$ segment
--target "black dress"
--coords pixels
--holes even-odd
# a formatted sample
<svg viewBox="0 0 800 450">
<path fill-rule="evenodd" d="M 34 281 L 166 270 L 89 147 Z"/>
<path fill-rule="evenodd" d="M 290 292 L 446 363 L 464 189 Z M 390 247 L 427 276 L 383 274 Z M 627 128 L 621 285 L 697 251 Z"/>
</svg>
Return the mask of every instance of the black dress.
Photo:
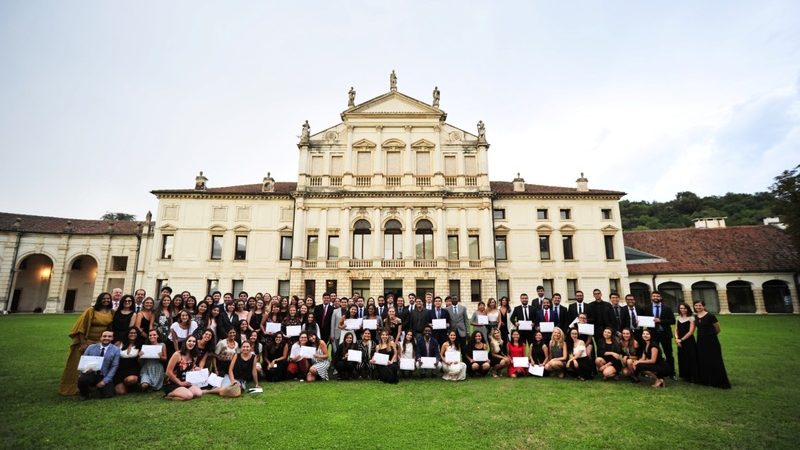
<svg viewBox="0 0 800 450">
<path fill-rule="evenodd" d="M 343 343 L 338 346 L 338 347 L 334 357 L 334 365 L 340 380 L 348 380 L 357 376 L 358 362 L 347 361 L 349 349 L 357 350 L 355 344 L 348 347 Z"/>
<path fill-rule="evenodd" d="M 277 361 L 274 368 L 271 366 L 265 369 L 265 377 L 268 381 L 275 382 L 284 380 L 286 375 L 287 360 Z M 285 342 L 281 342 L 281 344 L 276 346 L 274 343 L 267 345 L 267 349 L 266 353 L 268 361 L 273 361 L 282 357 L 285 349 L 288 344 Z"/>
<path fill-rule="evenodd" d="M 233 368 L 234 378 L 237 380 L 245 382 L 254 382 L 252 373 L 253 369 L 253 365 L 256 359 L 256 355 L 251 353 L 250 359 L 245 360 L 241 354 L 237 355 L 235 363 Z"/>
<path fill-rule="evenodd" d="M 641 363 L 636 365 L 636 374 L 640 375 L 644 372 L 653 372 L 658 378 L 662 378 L 668 375 L 670 372 L 662 356 L 660 347 L 659 347 L 658 343 L 651 343 L 644 349 L 642 359 L 649 359 L 651 355 L 652 349 L 656 349 L 656 358 L 654 363 L 650 364 Z"/>
<path fill-rule="evenodd" d="M 133 312 L 125 313 L 124 314 L 121 309 L 115 312 L 112 321 L 112 325 L 111 325 L 114 336 L 114 342 L 121 341 L 126 337 L 130 325 Z"/>
<path fill-rule="evenodd" d="M 690 337 L 682 341 L 678 347 L 678 355 L 679 375 L 684 381 L 693 383 L 698 381 L 697 355 L 696 342 L 692 334 Z M 677 336 L 681 338 L 687 334 L 691 326 L 691 319 L 681 322 L 679 317 L 676 323 Z"/>
<path fill-rule="evenodd" d="M 697 351 L 698 379 L 701 384 L 721 388 L 727 389 L 731 388 L 727 375 L 722 356 L 721 347 L 714 325 L 717 321 L 716 317 L 711 313 L 707 313 L 704 317 L 695 316 L 695 323 L 697 331 L 697 340 L 696 347 Z"/>
<path fill-rule="evenodd" d="M 185 361 L 182 356 L 179 360 L 175 365 L 173 370 L 177 378 L 181 381 L 186 381 L 186 373 L 194 368 L 195 364 L 195 359 L 190 359 L 189 361 Z M 164 388 L 165 396 L 181 386 L 173 383 L 171 379 L 165 375 L 165 381 Z"/>
<path fill-rule="evenodd" d="M 387 366 L 379 365 L 375 365 L 375 370 L 377 374 L 377 378 L 384 383 L 389 383 L 393 384 L 398 383 L 399 379 L 398 374 L 398 362 L 391 362 Z M 388 347 L 379 350 L 376 352 L 388 355 L 390 362 L 394 355 L 394 350 Z"/>
<path fill-rule="evenodd" d="M 621 371 L 622 367 L 621 360 L 611 355 L 606 355 L 606 352 L 611 352 L 622 356 L 622 349 L 620 345 L 616 342 L 612 341 L 612 344 L 607 344 L 604 339 L 601 338 L 597 344 L 597 348 L 596 353 L 598 358 L 602 358 L 606 363 L 610 363 L 618 372 Z"/>
<path fill-rule="evenodd" d="M 543 365 L 546 358 L 545 352 L 543 347 L 546 345 L 544 341 L 537 343 L 534 341 L 531 347 L 531 357 L 533 361 L 536 365 Z"/>
</svg>

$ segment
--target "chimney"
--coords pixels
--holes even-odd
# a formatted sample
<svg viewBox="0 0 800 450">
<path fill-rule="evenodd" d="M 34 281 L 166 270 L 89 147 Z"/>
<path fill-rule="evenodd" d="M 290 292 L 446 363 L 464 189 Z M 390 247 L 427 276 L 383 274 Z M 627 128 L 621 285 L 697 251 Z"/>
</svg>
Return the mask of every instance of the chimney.
<svg viewBox="0 0 800 450">
<path fill-rule="evenodd" d="M 726 217 L 712 217 L 710 218 L 697 218 L 693 219 L 695 228 L 702 228 L 706 229 L 715 228 L 726 228 Z"/>
<path fill-rule="evenodd" d="M 517 177 L 513 180 L 513 191 L 516 192 L 524 192 L 525 190 L 525 182 L 523 178 L 521 178 L 520 173 L 517 173 Z"/>
<path fill-rule="evenodd" d="M 264 177 L 262 185 L 262 192 L 274 192 L 275 182 L 275 180 L 271 177 L 271 173 L 269 172 L 268 172 L 266 177 Z"/>
<path fill-rule="evenodd" d="M 580 192 L 587 192 L 589 191 L 588 184 L 588 179 L 584 177 L 584 173 L 582 171 L 581 173 L 581 177 L 576 180 L 577 186 L 577 191 Z"/>
</svg>

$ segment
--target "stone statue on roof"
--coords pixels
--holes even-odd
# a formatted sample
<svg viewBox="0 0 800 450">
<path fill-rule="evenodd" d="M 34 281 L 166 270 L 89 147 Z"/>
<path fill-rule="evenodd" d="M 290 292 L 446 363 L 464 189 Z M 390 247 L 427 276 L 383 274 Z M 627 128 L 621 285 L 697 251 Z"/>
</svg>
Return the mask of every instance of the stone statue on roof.
<svg viewBox="0 0 800 450">
<path fill-rule="evenodd" d="M 439 107 L 440 99 L 440 92 L 437 85 L 434 89 L 433 92 L 433 101 L 432 106 L 437 108 Z"/>
<path fill-rule="evenodd" d="M 355 102 L 355 100 L 356 92 L 352 86 L 351 87 L 348 94 L 348 107 L 353 107 Z"/>
<path fill-rule="evenodd" d="M 301 143 L 307 143 L 309 142 L 310 134 L 310 128 L 308 120 L 306 120 L 302 126 L 302 130 L 300 140 Z"/>
<path fill-rule="evenodd" d="M 203 171 L 200 171 L 198 176 L 196 178 L 195 190 L 206 190 L 206 183 L 209 179 L 203 175 Z"/>
<path fill-rule="evenodd" d="M 482 143 L 486 143 L 485 130 L 485 126 L 481 119 L 477 124 L 478 136 L 478 142 Z"/>
<path fill-rule="evenodd" d="M 390 75 L 390 91 L 397 91 L 397 77 L 394 70 L 393 69 Z"/>
</svg>

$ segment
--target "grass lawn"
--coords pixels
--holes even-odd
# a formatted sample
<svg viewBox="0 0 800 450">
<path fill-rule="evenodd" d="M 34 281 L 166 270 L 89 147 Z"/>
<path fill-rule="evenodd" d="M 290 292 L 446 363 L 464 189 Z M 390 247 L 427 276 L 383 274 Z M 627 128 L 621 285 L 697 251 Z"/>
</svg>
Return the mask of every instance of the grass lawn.
<svg viewBox="0 0 800 450">
<path fill-rule="evenodd" d="M 566 379 L 471 379 L 456 383 L 439 380 L 402 381 L 397 385 L 385 385 L 376 381 L 266 384 L 263 395 L 226 400 L 213 395 L 185 403 L 165 401 L 160 394 L 137 394 L 105 400 L 80 401 L 59 396 L 56 391 L 68 349 L 67 333 L 77 315 L 21 315 L 0 317 L 0 380 L 3 418 L 0 422 L 0 448 L 132 448 L 136 447 L 193 449 L 198 447 L 281 448 L 495 448 L 793 448 L 800 434 L 800 392 L 793 377 L 800 371 L 800 358 L 797 353 L 800 316 L 721 316 L 723 352 L 733 390 L 722 390 L 669 381 L 666 389 L 656 390 L 643 383 L 589 381 L 584 383 Z"/>
</svg>

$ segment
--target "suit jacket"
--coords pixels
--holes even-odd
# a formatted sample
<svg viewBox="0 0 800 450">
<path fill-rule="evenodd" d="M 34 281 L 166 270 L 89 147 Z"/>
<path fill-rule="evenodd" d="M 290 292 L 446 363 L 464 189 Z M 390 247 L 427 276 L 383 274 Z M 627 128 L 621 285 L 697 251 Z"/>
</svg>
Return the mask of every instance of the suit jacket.
<svg viewBox="0 0 800 450">
<path fill-rule="evenodd" d="M 658 338 L 661 343 L 661 340 L 667 341 L 672 339 L 672 326 L 675 322 L 675 317 L 672 310 L 662 302 L 660 310 L 660 315 L 656 316 L 661 320 L 660 324 L 663 330 L 658 330 L 658 326 L 653 330 L 654 336 Z M 655 307 L 651 305 L 644 310 L 646 314 L 653 314 L 655 317 L 654 311 Z"/>
<path fill-rule="evenodd" d="M 617 314 L 615 311 L 613 303 L 611 306 L 612 325 L 611 325 L 615 332 L 618 332 L 622 330 L 622 322 L 623 310 L 628 308 L 624 305 L 617 305 L 619 309 L 619 318 L 617 318 Z"/>
<path fill-rule="evenodd" d="M 443 330 L 433 330 L 433 336 L 440 342 L 444 342 L 451 325 L 452 321 L 449 313 L 447 308 L 439 308 L 440 314 L 439 319 L 445 319 L 447 324 L 447 328 Z M 436 315 L 436 310 L 435 308 L 428 311 L 428 322 L 426 323 L 432 324 L 432 321 L 437 318 Z"/>
<path fill-rule="evenodd" d="M 325 339 L 331 335 L 332 321 L 333 313 L 335 308 L 330 302 L 327 306 L 328 310 L 324 322 L 323 319 L 323 309 L 325 306 L 324 304 L 316 305 L 314 309 L 314 314 L 315 320 L 320 329 L 321 336 Z M 336 324 L 338 327 L 338 322 Z"/>
<path fill-rule="evenodd" d="M 556 322 L 554 325 L 560 328 L 564 332 L 566 333 L 566 327 L 569 323 L 568 319 L 569 315 L 568 309 L 564 306 L 560 304 L 556 306 L 554 305 L 551 309 L 551 317 L 557 309 L 558 321 L 551 319 L 552 321 Z"/>
<path fill-rule="evenodd" d="M 417 352 L 416 354 L 417 358 L 426 357 L 436 357 L 438 362 L 440 358 L 439 350 L 439 346 L 438 342 L 435 337 L 431 336 L 430 341 L 426 344 L 424 336 L 420 336 L 417 341 Z"/>
<path fill-rule="evenodd" d="M 566 322 L 567 327 L 571 323 L 577 318 L 579 314 L 577 304 L 576 302 L 569 305 L 568 310 L 568 319 Z M 587 307 L 588 305 L 584 300 L 583 305 L 583 312 L 588 315 Z"/>
<path fill-rule="evenodd" d="M 595 336 L 596 337 L 602 336 L 603 329 L 608 326 L 613 327 L 614 318 L 613 314 L 613 310 L 610 303 L 606 301 L 594 301 L 586 305 L 588 309 L 587 323 L 594 324 Z"/>
<path fill-rule="evenodd" d="M 410 310 L 408 306 L 398 307 L 400 306 L 395 305 L 396 315 L 402 322 L 403 330 L 408 330 L 409 320 L 409 314 Z"/>
<path fill-rule="evenodd" d="M 411 330 L 416 334 L 421 335 L 423 331 L 425 326 L 429 323 L 429 311 L 425 310 L 424 308 L 420 311 L 415 308 L 410 311 L 409 315 L 409 319 L 408 323 Z"/>
<path fill-rule="evenodd" d="M 342 308 L 333 308 L 333 312 L 329 314 L 331 315 L 330 336 L 330 341 L 333 343 L 338 343 L 340 337 L 341 331 L 338 327 L 340 320 L 342 316 Z"/>
<path fill-rule="evenodd" d="M 634 328 L 632 323 L 632 319 L 630 313 L 629 307 L 627 306 L 622 307 L 621 314 L 622 319 L 621 322 L 621 329 L 630 328 Z M 641 315 L 645 315 L 642 310 L 638 307 L 634 307 L 634 311 L 637 318 Z"/>
<path fill-rule="evenodd" d="M 382 311 L 380 305 L 376 305 L 376 308 L 378 312 L 378 315 L 383 319 L 385 319 L 388 315 L 388 305 L 384 304 L 383 309 Z"/>
<path fill-rule="evenodd" d="M 523 305 L 519 305 L 514 308 L 510 317 L 510 322 L 514 323 L 521 320 L 524 320 Z M 527 305 L 528 311 L 527 319 L 533 322 L 537 322 L 536 317 L 536 308 L 529 304 Z"/>
<path fill-rule="evenodd" d="M 459 337 L 464 338 L 468 337 L 468 320 L 467 309 L 465 306 L 458 304 L 458 314 L 455 313 L 455 305 L 446 308 L 451 318 L 450 329 L 456 331 Z"/>
<path fill-rule="evenodd" d="M 106 346 L 106 350 L 103 356 L 103 361 L 100 372 L 103 377 L 103 380 L 107 385 L 111 383 L 119 365 L 120 353 L 119 348 L 112 344 Z M 102 351 L 102 345 L 98 342 L 87 347 L 83 354 L 85 356 L 100 356 Z"/>
<path fill-rule="evenodd" d="M 533 306 L 537 309 L 541 309 L 541 301 L 538 296 L 537 296 L 530 301 L 529 304 Z"/>
</svg>

